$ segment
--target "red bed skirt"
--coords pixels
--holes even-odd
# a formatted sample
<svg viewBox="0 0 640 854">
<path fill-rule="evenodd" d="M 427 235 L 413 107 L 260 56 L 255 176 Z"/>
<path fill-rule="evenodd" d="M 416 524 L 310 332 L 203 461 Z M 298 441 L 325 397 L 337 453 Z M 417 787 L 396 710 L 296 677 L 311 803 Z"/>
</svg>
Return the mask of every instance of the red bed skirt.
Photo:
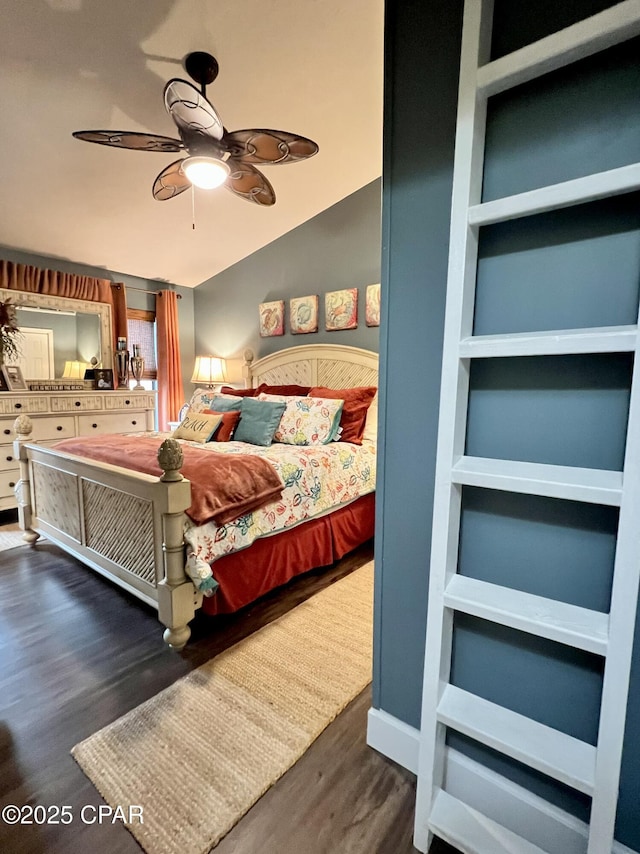
<svg viewBox="0 0 640 854">
<path fill-rule="evenodd" d="M 375 494 L 371 493 L 328 515 L 308 522 L 274 536 L 259 539 L 248 548 L 217 560 L 213 565 L 213 573 L 220 586 L 214 595 L 203 599 L 202 611 L 209 615 L 231 613 L 254 601 L 271 590 L 284 584 L 297 575 L 318 567 L 330 565 L 374 536 Z"/>
</svg>

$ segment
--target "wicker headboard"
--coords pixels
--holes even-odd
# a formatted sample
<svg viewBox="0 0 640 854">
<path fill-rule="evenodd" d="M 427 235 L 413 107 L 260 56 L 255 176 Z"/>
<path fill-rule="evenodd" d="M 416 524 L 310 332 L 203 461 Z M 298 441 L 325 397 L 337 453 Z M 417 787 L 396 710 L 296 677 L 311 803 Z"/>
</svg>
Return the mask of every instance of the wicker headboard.
<svg viewBox="0 0 640 854">
<path fill-rule="evenodd" d="M 343 345 L 317 344 L 292 347 L 264 357 L 253 362 L 249 353 L 245 354 L 245 379 L 248 387 L 255 387 L 262 383 L 273 385 L 296 384 L 307 386 L 323 386 L 333 388 L 344 388 L 378 385 L 378 354 L 364 349 Z"/>
</svg>

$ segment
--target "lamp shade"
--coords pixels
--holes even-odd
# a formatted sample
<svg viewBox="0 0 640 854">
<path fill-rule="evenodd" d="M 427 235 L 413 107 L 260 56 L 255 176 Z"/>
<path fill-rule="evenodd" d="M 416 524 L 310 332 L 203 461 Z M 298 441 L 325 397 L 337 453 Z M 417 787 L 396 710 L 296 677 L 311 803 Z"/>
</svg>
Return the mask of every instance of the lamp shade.
<svg viewBox="0 0 640 854">
<path fill-rule="evenodd" d="M 189 180 L 197 187 L 204 189 L 212 189 L 221 186 L 226 180 L 230 173 L 229 166 L 222 160 L 216 157 L 200 156 L 191 156 L 184 159 L 181 164 L 183 171 Z"/>
<path fill-rule="evenodd" d="M 220 358 L 211 356 L 197 356 L 195 362 L 194 369 L 191 382 L 198 384 L 204 384 L 211 386 L 215 383 L 221 383 L 225 381 L 226 377 L 226 366 L 224 360 Z"/>
<path fill-rule="evenodd" d="M 84 362 L 77 360 L 69 360 L 65 362 L 63 374 L 63 378 L 82 379 L 84 378 L 85 372 L 90 367 L 89 363 Z"/>
</svg>

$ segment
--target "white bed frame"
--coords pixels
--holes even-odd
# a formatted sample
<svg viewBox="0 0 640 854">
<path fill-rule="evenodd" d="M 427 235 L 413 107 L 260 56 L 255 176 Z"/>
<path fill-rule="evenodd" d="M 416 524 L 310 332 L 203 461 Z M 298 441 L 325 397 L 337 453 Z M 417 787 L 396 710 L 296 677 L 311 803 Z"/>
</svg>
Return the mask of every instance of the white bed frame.
<svg viewBox="0 0 640 854">
<path fill-rule="evenodd" d="M 29 442 L 33 424 L 27 415 L 20 415 L 15 422 L 15 455 L 20 463 L 20 480 L 16 488 L 20 526 L 26 543 L 34 545 L 41 534 L 90 567 L 158 610 L 159 621 L 165 626 L 164 639 L 173 649 L 182 649 L 190 637 L 189 623 L 202 603 L 202 597 L 186 574 L 183 535 L 184 512 L 190 505 L 190 483 L 178 472 L 182 462 L 179 442 L 167 438 L 160 447 L 158 458 L 164 474 L 159 478 L 115 466 L 89 460 Z M 261 383 L 315 385 L 339 388 L 378 384 L 378 354 L 349 346 L 320 344 L 289 348 L 255 361 L 250 350 L 245 353 L 245 382 L 248 387 L 255 387 Z"/>
</svg>

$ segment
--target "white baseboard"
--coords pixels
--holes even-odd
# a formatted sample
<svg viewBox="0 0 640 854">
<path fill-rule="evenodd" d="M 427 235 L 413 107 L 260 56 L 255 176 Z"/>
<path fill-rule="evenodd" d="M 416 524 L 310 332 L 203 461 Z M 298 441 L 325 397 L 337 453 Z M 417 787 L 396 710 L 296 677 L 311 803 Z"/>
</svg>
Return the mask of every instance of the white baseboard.
<svg viewBox="0 0 640 854">
<path fill-rule="evenodd" d="M 367 744 L 385 756 L 411 772 L 417 775 L 418 769 L 419 741 L 420 731 L 381 710 L 371 708 L 368 713 Z"/>
<path fill-rule="evenodd" d="M 586 824 L 575 817 L 457 751 L 450 748 L 447 750 L 445 788 L 449 793 L 491 818 L 501 823 L 550 854 L 586 854 L 588 829 Z M 371 708 L 368 714 L 367 742 L 369 746 L 413 773 L 418 773 L 419 731 L 385 712 Z M 638 854 L 619 842 L 614 842 L 611 854 Z"/>
</svg>

